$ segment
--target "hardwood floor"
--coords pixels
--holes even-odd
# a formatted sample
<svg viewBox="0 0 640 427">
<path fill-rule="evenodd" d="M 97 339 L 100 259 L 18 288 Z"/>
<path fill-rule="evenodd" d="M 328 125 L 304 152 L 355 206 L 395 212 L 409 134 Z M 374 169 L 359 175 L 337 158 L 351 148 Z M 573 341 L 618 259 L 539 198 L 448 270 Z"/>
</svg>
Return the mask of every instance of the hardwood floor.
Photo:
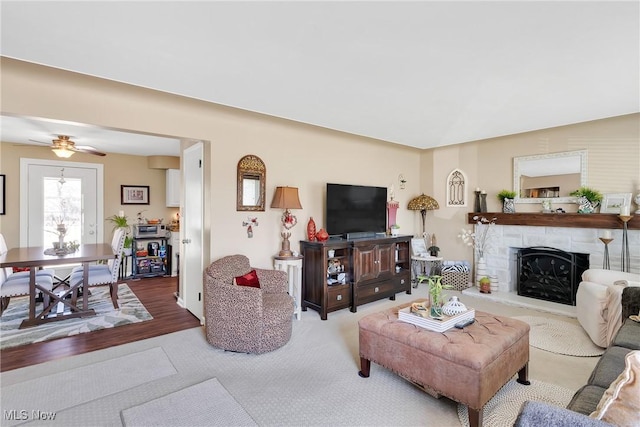
<svg viewBox="0 0 640 427">
<path fill-rule="evenodd" d="M 3 372 L 52 360 L 93 351 L 191 328 L 200 325 L 200 321 L 188 311 L 177 305 L 174 295 L 177 277 L 161 277 L 125 281 L 153 317 L 150 321 L 96 331 L 34 344 L 26 345 L 7 349 L 0 351 L 0 372 Z"/>
</svg>

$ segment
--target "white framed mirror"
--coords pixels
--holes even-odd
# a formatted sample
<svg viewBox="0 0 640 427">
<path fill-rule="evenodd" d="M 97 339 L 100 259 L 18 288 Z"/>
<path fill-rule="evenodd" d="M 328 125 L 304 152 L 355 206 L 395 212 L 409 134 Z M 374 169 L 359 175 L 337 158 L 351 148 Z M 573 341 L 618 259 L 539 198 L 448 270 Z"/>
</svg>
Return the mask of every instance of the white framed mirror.
<svg viewBox="0 0 640 427">
<path fill-rule="evenodd" d="M 541 155 L 514 157 L 514 190 L 516 194 L 515 203 L 540 203 L 547 198 L 553 203 L 575 203 L 576 199 L 568 194 L 587 184 L 587 150 L 553 153 Z"/>
</svg>

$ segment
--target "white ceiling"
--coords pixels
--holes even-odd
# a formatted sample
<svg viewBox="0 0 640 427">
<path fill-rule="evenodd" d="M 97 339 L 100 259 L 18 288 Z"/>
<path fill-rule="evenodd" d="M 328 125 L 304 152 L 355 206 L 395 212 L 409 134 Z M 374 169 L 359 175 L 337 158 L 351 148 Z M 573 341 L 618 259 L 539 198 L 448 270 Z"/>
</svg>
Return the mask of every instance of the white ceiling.
<svg viewBox="0 0 640 427">
<path fill-rule="evenodd" d="M 298 2 L 147 1 L 117 2 L 2 1 L 2 55 L 114 80 L 423 149 L 633 113 L 640 111 L 640 6 L 638 1 L 607 2 L 603 1 L 530 1 Z M 79 141 L 84 134 L 77 130 L 77 144 L 99 146 L 98 141 Z"/>
</svg>

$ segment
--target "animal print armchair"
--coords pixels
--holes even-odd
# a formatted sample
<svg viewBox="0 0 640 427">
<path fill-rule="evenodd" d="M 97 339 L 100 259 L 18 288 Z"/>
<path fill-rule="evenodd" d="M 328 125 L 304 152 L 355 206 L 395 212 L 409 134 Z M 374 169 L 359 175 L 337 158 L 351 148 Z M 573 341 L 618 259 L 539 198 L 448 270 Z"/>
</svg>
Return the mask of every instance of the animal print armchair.
<svg viewBox="0 0 640 427">
<path fill-rule="evenodd" d="M 231 255 L 214 261 L 204 272 L 204 302 L 206 339 L 211 345 L 226 350 L 249 353 L 265 353 L 276 349 L 287 343 L 291 336 L 294 307 L 293 298 L 287 293 L 288 287 L 287 276 L 285 271 L 261 269 L 251 267 L 248 258 L 242 255 Z"/>
</svg>

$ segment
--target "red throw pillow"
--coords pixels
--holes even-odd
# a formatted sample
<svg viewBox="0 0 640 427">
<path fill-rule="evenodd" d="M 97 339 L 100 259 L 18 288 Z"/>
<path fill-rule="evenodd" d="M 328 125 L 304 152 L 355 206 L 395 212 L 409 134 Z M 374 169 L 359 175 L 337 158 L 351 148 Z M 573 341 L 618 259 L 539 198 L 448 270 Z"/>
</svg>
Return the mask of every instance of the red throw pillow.
<svg viewBox="0 0 640 427">
<path fill-rule="evenodd" d="M 28 271 L 30 271 L 30 267 L 13 267 L 13 273 Z"/>
<path fill-rule="evenodd" d="M 241 286 L 247 286 L 251 287 L 260 288 L 260 285 L 257 274 L 255 269 L 244 275 L 235 277 L 234 280 L 234 284 Z"/>
</svg>

